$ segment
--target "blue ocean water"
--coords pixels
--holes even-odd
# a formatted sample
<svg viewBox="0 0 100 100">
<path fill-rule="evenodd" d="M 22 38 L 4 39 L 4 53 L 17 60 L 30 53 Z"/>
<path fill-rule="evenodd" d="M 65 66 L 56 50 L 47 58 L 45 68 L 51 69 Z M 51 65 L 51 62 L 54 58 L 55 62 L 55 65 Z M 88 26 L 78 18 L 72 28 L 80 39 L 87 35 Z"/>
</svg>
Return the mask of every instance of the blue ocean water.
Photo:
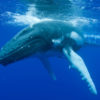
<svg viewBox="0 0 100 100">
<path fill-rule="evenodd" d="M 100 60 L 99 62 L 100 54 L 100 47 L 98 46 L 85 46 L 78 51 L 78 52 L 84 60 L 88 68 L 92 78 L 96 86 L 98 93 L 99 94 L 95 95 L 91 94 L 87 87 L 86 82 L 82 81 L 80 75 L 75 70 L 71 69 L 68 68 L 69 64 L 65 59 L 53 57 L 49 58 L 52 67 L 56 75 L 57 79 L 56 81 L 52 80 L 45 69 L 44 68 L 41 62 L 37 58 L 31 57 L 27 59 L 22 60 L 4 67 L 0 64 L 0 100 L 41 100 L 39 99 L 46 100 L 86 100 L 100 100 L 100 78 L 99 80 L 100 72 Z M 1 47 L 18 32 L 29 24 L 30 24 L 30 20 L 26 20 L 25 20 L 26 16 L 23 14 L 26 12 L 27 8 L 25 4 L 17 0 L 0 0 L 0 47 Z M 84 32 L 85 32 L 89 33 L 87 34 L 95 34 L 99 35 L 100 33 L 100 0 L 84 0 L 84 2 L 81 1 L 83 0 L 74 0 L 75 5 L 74 6 L 79 8 L 81 9 L 74 9 L 74 14 L 69 15 L 71 14 L 65 16 L 62 20 L 65 20 L 65 18 L 68 20 L 67 16 L 74 17 L 76 18 L 70 20 L 77 20 L 79 21 L 78 25 L 80 25 L 78 27 L 85 23 L 84 28 L 83 26 Z M 63 0 L 58 0 L 59 4 L 63 4 Z M 37 20 L 31 16 L 28 16 L 29 19 L 32 17 L 33 20 Z M 29 23 L 25 23 L 22 19 L 23 19 L 28 22 Z M 34 16 L 38 17 L 37 13 Z"/>
</svg>

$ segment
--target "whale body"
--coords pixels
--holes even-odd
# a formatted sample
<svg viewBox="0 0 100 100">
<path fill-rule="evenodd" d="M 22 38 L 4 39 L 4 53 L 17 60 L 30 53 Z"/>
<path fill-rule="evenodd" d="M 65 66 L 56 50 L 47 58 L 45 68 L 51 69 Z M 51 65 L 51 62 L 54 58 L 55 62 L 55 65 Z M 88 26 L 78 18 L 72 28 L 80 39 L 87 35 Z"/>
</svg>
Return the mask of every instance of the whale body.
<svg viewBox="0 0 100 100">
<path fill-rule="evenodd" d="M 89 88 L 92 93 L 97 94 L 97 91 L 93 81 L 83 60 L 76 52 L 78 50 L 85 44 L 85 38 L 81 31 L 76 29 L 74 26 L 66 22 L 60 21 L 43 21 L 38 23 L 37 23 L 30 27 L 28 27 L 22 30 L 9 41 L 1 48 L 0 53 L 0 64 L 4 65 L 8 65 L 9 64 L 25 58 L 29 57 L 33 55 L 37 55 L 43 63 L 48 72 L 53 79 L 56 80 L 56 77 L 52 70 L 48 60 L 47 58 L 48 54 L 47 56 L 48 53 L 50 57 L 51 56 L 53 55 L 46 52 L 53 51 L 55 55 L 56 51 L 57 52 L 61 53 L 70 63 L 70 66 L 78 71 L 81 75 L 82 79 L 84 79 L 87 83 Z M 41 55 L 43 56 L 40 56 Z"/>
</svg>

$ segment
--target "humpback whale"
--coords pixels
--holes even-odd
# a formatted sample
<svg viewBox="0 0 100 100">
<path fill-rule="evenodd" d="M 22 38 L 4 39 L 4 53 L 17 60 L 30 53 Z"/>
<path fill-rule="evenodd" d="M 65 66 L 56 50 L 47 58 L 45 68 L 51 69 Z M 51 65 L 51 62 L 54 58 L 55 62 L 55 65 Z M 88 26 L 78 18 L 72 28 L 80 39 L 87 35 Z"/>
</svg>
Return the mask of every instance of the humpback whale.
<svg viewBox="0 0 100 100">
<path fill-rule="evenodd" d="M 61 56 L 65 58 L 69 61 L 70 65 L 72 68 L 77 70 L 80 74 L 82 79 L 87 83 L 89 88 L 92 93 L 97 94 L 97 91 L 94 83 L 84 62 L 84 60 L 76 53 L 81 47 L 85 45 L 85 37 L 83 33 L 79 30 L 74 27 L 73 25 L 68 23 L 68 22 L 57 20 L 52 20 L 48 21 L 45 21 L 39 22 L 30 27 L 30 26 L 25 28 L 22 30 L 17 34 L 2 47 L 0 51 L 0 64 L 4 65 L 5 66 L 11 63 L 13 63 L 20 60 L 34 55 L 38 57 L 43 62 L 44 66 L 45 67 L 52 78 L 52 79 L 56 80 L 56 77 L 51 68 L 49 62 L 47 58 L 50 56 L 56 55 L 57 57 L 60 53 L 61 55 Z"/>
</svg>

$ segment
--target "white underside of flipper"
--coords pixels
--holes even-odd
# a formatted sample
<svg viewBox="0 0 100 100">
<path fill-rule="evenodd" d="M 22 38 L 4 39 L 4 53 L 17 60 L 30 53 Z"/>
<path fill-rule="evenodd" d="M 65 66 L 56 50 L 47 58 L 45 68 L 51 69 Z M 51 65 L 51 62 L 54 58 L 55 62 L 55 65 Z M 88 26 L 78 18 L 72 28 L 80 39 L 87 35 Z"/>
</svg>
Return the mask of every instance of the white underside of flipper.
<svg viewBox="0 0 100 100">
<path fill-rule="evenodd" d="M 82 58 L 76 53 L 71 49 L 73 48 L 64 48 L 63 51 L 64 54 L 67 58 L 71 64 L 72 68 L 73 68 L 77 69 L 80 73 L 80 75 L 81 75 L 83 80 L 85 80 L 88 84 L 88 86 L 91 92 L 95 94 L 97 94 L 97 91 L 95 86 L 90 75 L 86 66 Z"/>
</svg>

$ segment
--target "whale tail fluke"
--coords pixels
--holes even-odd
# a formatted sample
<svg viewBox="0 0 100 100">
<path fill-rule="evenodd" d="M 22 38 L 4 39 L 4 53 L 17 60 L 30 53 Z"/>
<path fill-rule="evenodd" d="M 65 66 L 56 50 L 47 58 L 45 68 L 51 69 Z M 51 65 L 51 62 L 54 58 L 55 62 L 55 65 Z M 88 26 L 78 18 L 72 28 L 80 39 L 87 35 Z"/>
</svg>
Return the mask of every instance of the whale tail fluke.
<svg viewBox="0 0 100 100">
<path fill-rule="evenodd" d="M 80 74 L 83 80 L 85 80 L 88 85 L 89 89 L 92 93 L 96 95 L 97 93 L 97 91 L 93 81 L 86 66 L 82 58 L 76 53 L 71 49 L 73 48 L 64 48 L 63 51 L 64 55 L 66 56 L 70 63 L 72 68 L 75 68 Z"/>
</svg>

